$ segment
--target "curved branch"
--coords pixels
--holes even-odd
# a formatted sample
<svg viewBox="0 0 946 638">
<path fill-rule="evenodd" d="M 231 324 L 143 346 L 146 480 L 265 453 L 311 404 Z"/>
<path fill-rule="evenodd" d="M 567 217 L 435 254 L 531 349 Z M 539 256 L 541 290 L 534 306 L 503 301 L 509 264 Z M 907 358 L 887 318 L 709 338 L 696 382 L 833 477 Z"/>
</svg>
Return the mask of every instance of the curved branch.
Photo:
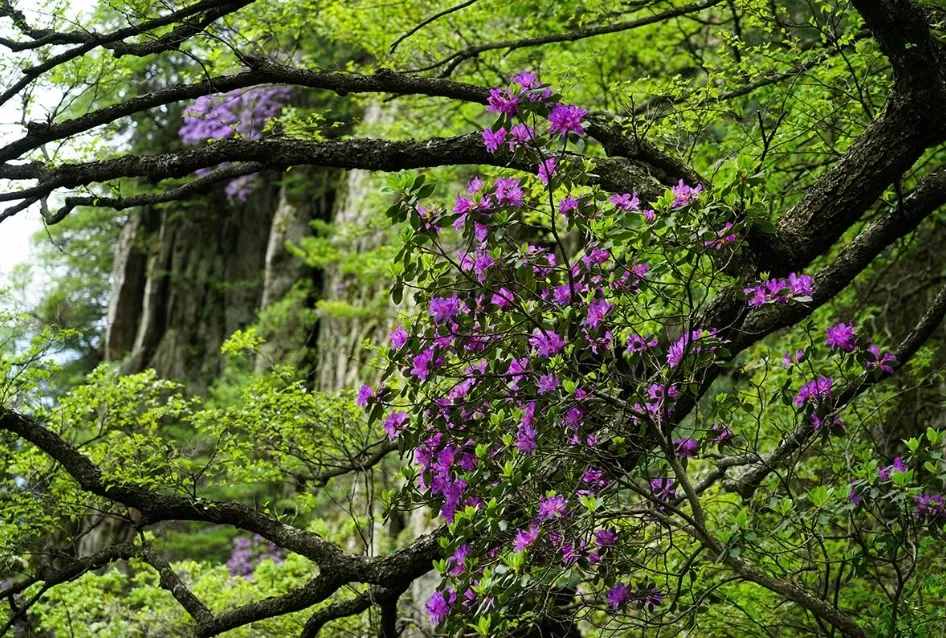
<svg viewBox="0 0 946 638">
<path fill-rule="evenodd" d="M 513 50 L 563 42 L 572 42 L 588 38 L 631 30 L 680 16 L 701 11 L 721 3 L 724 0 L 702 0 L 697 2 L 660 13 L 633 20 L 575 30 L 568 32 L 535 37 L 487 43 L 466 48 L 430 65 L 416 69 L 413 72 L 429 71 L 447 65 L 441 74 L 442 78 L 448 76 L 463 62 L 476 57 L 485 52 L 496 50 Z"/>
<path fill-rule="evenodd" d="M 202 0 L 202 1 L 166 16 L 135 26 L 129 27 L 101 36 L 90 34 L 82 39 L 82 44 L 50 58 L 42 63 L 22 70 L 23 77 L 0 95 L 0 105 L 4 104 L 35 80 L 48 71 L 85 54 L 101 46 L 113 50 L 117 57 L 124 54 L 147 55 L 177 48 L 183 40 L 202 30 L 210 23 L 249 4 L 255 0 Z M 120 40 L 138 35 L 158 27 L 168 25 L 198 13 L 204 13 L 198 20 L 190 24 L 185 24 L 165 35 L 145 44 L 123 44 Z"/>
<path fill-rule="evenodd" d="M 209 191 L 214 185 L 226 180 L 257 173 L 265 167 L 261 163 L 247 163 L 226 166 L 195 179 L 187 184 L 158 193 L 143 194 L 122 198 L 100 197 L 96 196 L 66 197 L 64 204 L 44 221 L 50 226 L 60 222 L 75 208 L 81 206 L 91 206 L 121 210 L 133 207 L 184 200 L 194 195 Z M 5 210 L 0 216 L 0 223 L 8 214 Z"/>
<path fill-rule="evenodd" d="M 433 138 L 423 141 L 392 141 L 369 139 L 357 139 L 313 142 L 284 138 L 272 138 L 257 140 L 224 140 L 174 153 L 150 155 L 127 155 L 109 160 L 69 164 L 46 170 L 36 186 L 17 191 L 0 194 L 0 201 L 12 201 L 45 196 L 60 188 L 72 188 L 127 177 L 143 177 L 154 181 L 187 175 L 197 170 L 234 162 L 255 162 L 269 168 L 285 169 L 292 166 L 305 165 L 394 172 L 402 170 L 450 165 L 487 165 L 508 167 L 532 173 L 538 162 L 503 152 L 487 153 L 478 132 L 449 138 Z M 637 190 L 644 196 L 652 196 L 662 191 L 646 170 L 623 158 L 601 158 L 594 160 L 595 170 L 589 181 L 614 190 Z"/>
<path fill-rule="evenodd" d="M 148 525 L 167 520 L 197 521 L 230 525 L 256 533 L 279 545 L 309 558 L 318 564 L 331 563 L 335 568 L 353 574 L 358 572 L 362 562 L 359 558 L 344 554 L 340 548 L 316 535 L 272 519 L 257 511 L 237 503 L 204 500 L 159 493 L 135 486 L 109 483 L 103 477 L 100 469 L 68 442 L 30 417 L 0 408 L 0 429 L 11 432 L 31 443 L 62 465 L 84 491 L 138 510 L 143 514 L 141 525 Z"/>
<path fill-rule="evenodd" d="M 145 548 L 142 553 L 144 561 L 155 569 L 159 575 L 161 587 L 168 591 L 194 620 L 199 625 L 204 625 L 213 622 L 213 616 L 211 612 L 183 583 L 173 570 L 168 562 L 156 554 L 149 548 Z"/>
<path fill-rule="evenodd" d="M 300 638 L 316 638 L 323 627 L 331 621 L 355 615 L 364 612 L 372 605 L 374 594 L 369 591 L 351 599 L 335 603 L 328 607 L 318 610 L 309 617 L 300 634 Z"/>
</svg>

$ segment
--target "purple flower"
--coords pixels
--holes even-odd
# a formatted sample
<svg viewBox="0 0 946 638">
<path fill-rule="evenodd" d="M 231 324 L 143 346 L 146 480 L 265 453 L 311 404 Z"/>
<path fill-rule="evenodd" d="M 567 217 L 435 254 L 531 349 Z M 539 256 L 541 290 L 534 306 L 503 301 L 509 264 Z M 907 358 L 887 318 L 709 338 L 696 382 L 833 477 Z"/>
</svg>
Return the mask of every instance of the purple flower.
<svg viewBox="0 0 946 638">
<path fill-rule="evenodd" d="M 673 208 L 679 208 L 687 205 L 698 198 L 703 189 L 702 185 L 698 185 L 694 188 L 684 183 L 683 179 L 680 179 L 676 185 L 671 189 L 674 196 Z"/>
<path fill-rule="evenodd" d="M 879 469 L 878 473 L 880 480 L 885 481 L 890 480 L 893 472 L 902 473 L 908 471 L 908 468 L 905 464 L 900 456 L 896 456 L 893 460 L 892 464 L 888 466 Z"/>
<path fill-rule="evenodd" d="M 658 501 L 667 502 L 674 498 L 676 489 L 674 478 L 665 477 L 651 479 L 649 482 L 650 489 L 653 495 Z"/>
<path fill-rule="evenodd" d="M 650 586 L 640 590 L 634 595 L 638 605 L 651 611 L 662 603 L 663 599 L 663 595 L 656 587 Z"/>
<path fill-rule="evenodd" d="M 410 372 L 411 375 L 422 381 L 426 381 L 430 373 L 432 365 L 435 363 L 435 353 L 433 348 L 429 348 L 414 356 L 412 363 L 412 368 Z"/>
<path fill-rule="evenodd" d="M 829 399 L 831 397 L 833 381 L 830 377 L 820 376 L 819 377 L 804 384 L 794 398 L 793 403 L 798 409 L 807 403 Z"/>
<path fill-rule="evenodd" d="M 486 271 L 494 265 L 495 261 L 489 253 L 484 250 L 480 250 L 476 252 L 473 267 L 474 274 L 477 280 L 481 285 L 486 281 Z"/>
<path fill-rule="evenodd" d="M 429 312 L 435 323 L 444 323 L 453 319 L 462 310 L 462 303 L 456 295 L 449 297 L 432 297 L 429 304 Z"/>
<path fill-rule="evenodd" d="M 885 352 L 881 353 L 879 346 L 873 344 L 869 346 L 867 353 L 867 360 L 865 364 L 867 369 L 878 369 L 885 374 L 894 374 L 894 366 L 897 362 L 896 356 L 889 352 Z"/>
<path fill-rule="evenodd" d="M 240 536 L 233 539 L 231 554 L 226 564 L 231 576 L 240 576 L 248 579 L 253 573 L 256 567 L 262 560 L 269 559 L 276 563 L 281 563 L 284 559 L 282 550 L 274 544 L 255 534 L 251 538 Z"/>
<path fill-rule="evenodd" d="M 612 307 L 604 298 L 599 298 L 592 301 L 589 305 L 586 318 L 583 323 L 586 326 L 593 328 L 597 327 L 608 313 Z"/>
<path fill-rule="evenodd" d="M 540 82 L 537 75 L 531 71 L 522 71 L 513 76 L 512 81 L 518 84 L 523 89 L 532 89 L 540 87 Z"/>
<path fill-rule="evenodd" d="M 636 354 L 657 346 L 658 342 L 656 338 L 646 339 L 646 338 L 636 334 L 632 334 L 628 339 L 626 350 L 632 354 Z"/>
<path fill-rule="evenodd" d="M 518 207 L 522 205 L 524 196 L 519 179 L 514 178 L 498 178 L 495 184 L 495 196 L 498 204 L 506 204 L 514 207 Z"/>
<path fill-rule="evenodd" d="M 506 309 L 512 302 L 514 298 L 513 293 L 505 287 L 503 287 L 493 294 L 490 300 L 491 304 L 495 305 L 502 310 Z"/>
<path fill-rule="evenodd" d="M 826 331 L 825 344 L 834 349 L 838 349 L 848 353 L 853 352 L 856 346 L 856 338 L 855 331 L 852 325 L 844 323 L 839 323 L 830 327 Z"/>
<path fill-rule="evenodd" d="M 518 146 L 527 144 L 535 138 L 534 129 L 523 123 L 519 123 L 509 129 L 509 139 L 508 143 L 510 150 L 515 150 Z"/>
<path fill-rule="evenodd" d="M 516 114 L 518 107 L 518 97 L 509 93 L 505 89 L 493 88 L 489 91 L 487 111 L 506 115 L 511 117 Z"/>
<path fill-rule="evenodd" d="M 539 356 L 547 358 L 552 356 L 559 352 L 564 348 L 565 342 L 558 334 L 550 330 L 543 330 L 535 328 L 529 340 L 531 346 Z"/>
<path fill-rule="evenodd" d="M 915 514 L 918 518 L 925 519 L 946 519 L 946 502 L 942 495 L 921 494 L 914 497 L 915 509 Z"/>
<path fill-rule="evenodd" d="M 452 590 L 446 590 L 445 592 L 437 591 L 427 600 L 425 607 L 431 622 L 434 626 L 441 624 L 449 615 L 456 601 L 456 593 Z"/>
<path fill-rule="evenodd" d="M 470 552 L 470 546 L 464 543 L 458 547 L 447 561 L 447 564 L 451 566 L 446 573 L 450 576 L 458 576 L 462 574 L 465 568 L 465 561 Z"/>
<path fill-rule="evenodd" d="M 356 405 L 363 408 L 367 406 L 371 399 L 377 397 L 375 392 L 368 384 L 363 384 L 359 390 L 356 399 Z"/>
<path fill-rule="evenodd" d="M 387 416 L 383 424 L 383 427 L 389 439 L 393 440 L 397 438 L 399 434 L 404 428 L 409 418 L 406 413 L 400 411 L 396 411 Z"/>
<path fill-rule="evenodd" d="M 487 128 L 482 131 L 482 136 L 485 147 L 489 153 L 495 153 L 503 144 L 505 140 L 507 132 L 505 128 L 501 127 L 494 132 L 491 128 Z"/>
<path fill-rule="evenodd" d="M 514 538 L 513 547 L 515 551 L 523 551 L 534 543 L 538 538 L 540 531 L 537 525 L 533 524 L 527 529 L 522 529 L 517 532 Z"/>
<path fill-rule="evenodd" d="M 562 553 L 563 564 L 567 566 L 572 565 L 581 559 L 587 548 L 587 544 L 584 540 L 577 543 L 565 543 L 560 549 L 561 555 Z"/>
<path fill-rule="evenodd" d="M 583 473 L 581 477 L 581 483 L 590 486 L 595 492 L 605 488 L 609 483 L 605 476 L 604 470 L 594 467 L 588 467 Z"/>
<path fill-rule="evenodd" d="M 769 303 L 786 303 L 793 298 L 807 298 L 813 294 L 813 279 L 807 275 L 798 275 L 794 273 L 790 273 L 787 279 L 771 279 L 743 289 L 748 296 L 748 306 L 757 307 Z"/>
<path fill-rule="evenodd" d="M 855 507 L 859 507 L 864 499 L 857 490 L 856 487 L 856 481 L 852 480 L 848 495 L 848 499 L 851 504 Z"/>
<path fill-rule="evenodd" d="M 811 296 L 813 293 L 813 277 L 806 275 L 798 275 L 794 272 L 789 274 L 787 281 L 788 287 L 790 288 L 792 296 L 798 297 L 801 296 Z"/>
<path fill-rule="evenodd" d="M 549 157 L 541 161 L 538 167 L 537 174 L 540 180 L 544 185 L 548 185 L 551 176 L 555 174 L 557 167 L 557 161 L 555 157 Z"/>
<path fill-rule="evenodd" d="M 473 201 L 463 196 L 457 196 L 453 209 L 453 213 L 454 212 L 461 215 L 461 216 L 467 214 L 473 207 Z"/>
<path fill-rule="evenodd" d="M 475 194 L 481 190 L 484 184 L 483 180 L 479 176 L 475 176 L 471 178 L 467 185 L 467 192 L 471 194 Z"/>
<path fill-rule="evenodd" d="M 812 424 L 814 430 L 817 432 L 824 430 L 830 433 L 837 434 L 843 434 L 845 429 L 844 421 L 839 416 L 830 414 L 822 418 L 817 414 L 812 413 L 809 420 Z"/>
<path fill-rule="evenodd" d="M 549 115 L 549 129 L 552 134 L 565 136 L 571 133 L 579 135 L 583 135 L 585 131 L 582 120 L 587 114 L 586 110 L 575 105 L 556 104 L 552 109 Z"/>
<path fill-rule="evenodd" d="M 558 495 L 550 497 L 544 497 L 540 498 L 538 516 L 539 520 L 542 521 L 562 518 L 565 514 L 567 506 L 567 500 L 564 496 Z"/>
<path fill-rule="evenodd" d="M 534 423 L 536 405 L 535 401 L 528 402 L 523 410 L 523 415 L 517 431 L 516 444 L 517 448 L 523 453 L 527 455 L 531 455 L 537 447 L 536 443 L 537 433 Z"/>
<path fill-rule="evenodd" d="M 511 377 L 511 381 L 509 383 L 510 388 L 514 390 L 518 389 L 518 387 L 528 368 L 529 363 L 529 359 L 525 357 L 517 359 L 513 359 L 510 364 L 506 372 L 507 376 Z"/>
<path fill-rule="evenodd" d="M 714 239 L 704 241 L 704 246 L 705 246 L 714 250 L 720 250 L 730 243 L 734 243 L 737 238 L 735 234 L 730 232 L 733 227 L 733 222 L 726 222 L 722 228 L 718 230 Z"/>
<path fill-rule="evenodd" d="M 571 300 L 571 285 L 567 283 L 556 287 L 553 292 L 553 298 L 556 304 L 564 306 L 569 304 Z"/>
<path fill-rule="evenodd" d="M 559 385 L 559 379 L 553 374 L 546 374 L 541 376 L 540 375 L 537 385 L 539 394 L 547 394 L 555 391 Z"/>
<path fill-rule="evenodd" d="M 608 199 L 609 202 L 617 208 L 621 210 L 628 211 L 639 210 L 640 206 L 639 198 L 636 192 L 632 194 L 628 193 L 612 194 Z"/>
<path fill-rule="evenodd" d="M 568 215 L 569 213 L 578 209 L 580 203 L 579 199 L 571 195 L 569 195 L 562 199 L 559 205 L 559 212 L 564 215 Z"/>
<path fill-rule="evenodd" d="M 595 531 L 595 541 L 598 546 L 602 548 L 608 548 L 616 545 L 618 538 L 617 532 L 611 529 L 602 529 Z"/>
<path fill-rule="evenodd" d="M 670 346 L 667 356 L 667 363 L 670 368 L 675 368 L 680 364 L 687 353 L 694 354 L 698 353 L 702 351 L 702 346 L 695 343 L 707 336 L 712 336 L 714 330 L 704 331 L 699 329 L 682 335 Z"/>
<path fill-rule="evenodd" d="M 566 412 L 563 420 L 566 426 L 570 429 L 575 429 L 579 427 L 583 418 L 583 412 L 578 406 L 571 406 Z"/>
<path fill-rule="evenodd" d="M 398 350 L 405 345 L 409 337 L 408 333 L 401 326 L 397 326 L 389 335 L 389 341 L 393 350 Z"/>
<path fill-rule="evenodd" d="M 606 597 L 610 607 L 613 609 L 617 609 L 625 605 L 629 601 L 631 596 L 629 587 L 625 584 L 619 582 L 607 591 Z"/>
<path fill-rule="evenodd" d="M 783 365 L 785 368 L 789 368 L 803 361 L 805 357 L 805 350 L 799 349 L 794 352 L 795 353 L 787 352 L 783 355 Z"/>
<path fill-rule="evenodd" d="M 675 455 L 680 458 L 690 458 L 696 456 L 699 448 L 699 444 L 695 439 L 689 438 L 683 438 L 673 440 L 673 446 Z"/>
</svg>

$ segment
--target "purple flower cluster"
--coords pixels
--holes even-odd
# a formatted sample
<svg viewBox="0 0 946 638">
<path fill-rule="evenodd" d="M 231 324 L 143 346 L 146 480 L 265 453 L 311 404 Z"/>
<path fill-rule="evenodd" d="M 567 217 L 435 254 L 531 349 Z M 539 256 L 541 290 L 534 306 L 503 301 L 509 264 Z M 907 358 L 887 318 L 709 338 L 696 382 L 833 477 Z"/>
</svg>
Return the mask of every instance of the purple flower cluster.
<svg viewBox="0 0 946 638">
<path fill-rule="evenodd" d="M 878 471 L 878 475 L 881 481 L 889 481 L 894 473 L 902 473 L 908 471 L 908 468 L 899 455 L 893 459 L 892 464 L 881 468 Z"/>
<path fill-rule="evenodd" d="M 186 144 L 194 144 L 210 139 L 222 139 L 237 136 L 249 139 L 257 139 L 262 135 L 264 127 L 268 120 L 277 115 L 290 99 L 293 92 L 288 87 L 270 86 L 236 90 L 220 95 L 206 95 L 198 98 L 184 110 L 184 123 L 179 130 L 180 139 Z"/>
<path fill-rule="evenodd" d="M 807 404 L 825 401 L 831 398 L 833 381 L 830 377 L 820 376 L 819 377 L 804 384 L 799 390 L 793 400 L 795 407 L 800 408 Z"/>
<path fill-rule="evenodd" d="M 924 493 L 914 497 L 915 511 L 916 517 L 929 521 L 942 522 L 946 521 L 946 499 L 941 495 Z"/>
<path fill-rule="evenodd" d="M 222 94 L 201 96 L 185 109 L 183 115 L 183 124 L 177 133 L 185 144 L 195 144 L 209 140 L 216 140 L 238 137 L 246 139 L 258 139 L 263 133 L 266 123 L 278 114 L 291 98 L 292 92 L 289 87 L 267 86 L 239 89 Z M 247 175 L 231 180 L 226 187 L 226 193 L 231 199 L 245 201 L 253 191 L 257 180 L 255 175 Z"/>
<path fill-rule="evenodd" d="M 574 105 L 557 104 L 552 109 L 549 115 L 549 129 L 552 134 L 564 136 L 569 134 L 582 135 L 585 133 L 583 118 L 589 113 L 584 109 Z"/>
<path fill-rule="evenodd" d="M 508 87 L 490 90 L 486 110 L 499 120 L 481 133 L 488 152 L 513 152 L 536 168 L 536 175 L 524 178 L 472 179 L 465 190 L 445 206 L 417 201 L 415 188 L 397 203 L 400 218 L 410 215 L 411 231 L 406 237 L 405 264 L 412 261 L 410 251 L 432 256 L 436 263 L 404 283 L 416 288 L 427 303 L 416 310 L 410 333 L 398 326 L 389 337 L 388 360 L 404 381 L 358 393 L 359 404 L 385 406 L 384 431 L 393 439 L 409 426 L 417 475 L 417 494 L 449 523 L 453 552 L 442 566 L 446 582 L 426 604 L 431 621 L 438 625 L 476 599 L 476 594 L 459 593 L 497 564 L 508 564 L 511 552 L 526 574 L 541 566 L 580 566 L 578 573 L 622 568 L 617 530 L 603 527 L 593 504 L 608 497 L 617 483 L 607 477 L 606 444 L 626 435 L 625 426 L 664 424 L 688 380 L 678 380 L 687 358 L 702 352 L 703 356 L 723 340 L 711 329 L 687 330 L 656 356 L 646 356 L 660 345 L 657 338 L 628 324 L 649 287 L 648 249 L 631 251 L 592 222 L 605 215 L 632 232 L 647 232 L 622 213 L 633 212 L 653 221 L 655 214 L 636 193 L 617 193 L 602 207 L 599 194 L 545 197 L 573 179 L 578 165 L 547 149 L 567 145 L 590 127 L 585 109 L 555 102 L 534 74 L 523 73 Z M 631 413 L 618 415 L 609 398 L 619 395 L 608 371 L 643 365 L 645 360 L 659 368 L 659 376 L 642 377 L 628 394 Z M 734 436 L 722 425 L 703 437 L 674 439 L 674 453 L 680 458 L 694 458 L 706 446 L 727 444 Z M 635 600 L 645 610 L 661 604 L 662 594 L 648 583 L 635 590 L 625 584 L 608 598 L 614 608 Z M 535 242 L 536 214 L 550 205 L 549 217 L 571 235 L 565 245 L 551 232 Z M 676 497 L 676 480 L 664 476 L 648 482 L 655 502 L 664 510 Z M 673 188 L 673 207 L 689 206 L 701 197 L 703 186 L 680 183 Z M 483 520 L 498 504 L 510 526 L 499 529 L 485 527 Z M 632 357 L 609 369 L 625 348 Z M 548 110 L 547 127 L 531 118 Z M 717 239 L 728 244 L 729 226 Z M 699 250 L 701 242 L 686 231 Z"/>
<path fill-rule="evenodd" d="M 667 357 L 667 365 L 672 369 L 678 367 L 687 354 L 695 354 L 703 351 L 704 345 L 698 342 L 715 336 L 716 332 L 714 329 L 705 330 L 697 329 L 682 335 L 672 344 L 668 350 Z"/>
<path fill-rule="evenodd" d="M 857 343 L 855 331 L 852 325 L 844 323 L 839 323 L 826 329 L 826 335 L 825 342 L 830 348 L 844 351 L 849 353 L 854 351 Z"/>
<path fill-rule="evenodd" d="M 781 278 L 771 279 L 743 289 L 748 296 L 748 306 L 757 307 L 769 303 L 786 303 L 792 299 L 807 298 L 813 294 L 814 288 L 814 281 L 809 275 L 790 273 L 787 278 Z"/>
<path fill-rule="evenodd" d="M 450 614 L 456 602 L 457 596 L 455 590 L 449 589 L 445 591 L 437 591 L 426 601 L 425 608 L 431 623 L 435 626 L 440 625 Z"/>
<path fill-rule="evenodd" d="M 689 205 L 699 197 L 703 190 L 703 186 L 699 184 L 695 187 L 688 186 L 681 178 L 676 185 L 671 189 L 674 196 L 674 200 L 672 204 L 672 208 L 680 208 Z"/>
<path fill-rule="evenodd" d="M 248 578 L 252 575 L 257 565 L 264 560 L 268 559 L 280 564 L 284 559 L 281 548 L 258 535 L 253 535 L 252 537 L 238 536 L 233 539 L 231 554 L 226 564 L 231 576 L 236 576 Z"/>
</svg>

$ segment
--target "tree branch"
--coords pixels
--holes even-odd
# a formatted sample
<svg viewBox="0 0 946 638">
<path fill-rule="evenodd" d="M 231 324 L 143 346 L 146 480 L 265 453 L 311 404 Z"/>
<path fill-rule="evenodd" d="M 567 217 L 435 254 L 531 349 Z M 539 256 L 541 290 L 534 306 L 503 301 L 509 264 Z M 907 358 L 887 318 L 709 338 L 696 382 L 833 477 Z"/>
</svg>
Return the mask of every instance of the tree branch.
<svg viewBox="0 0 946 638">
<path fill-rule="evenodd" d="M 598 26 L 585 28 L 563 33 L 527 38 L 494 42 L 466 48 L 430 65 L 416 69 L 413 72 L 429 71 L 446 65 L 440 77 L 449 76 L 462 62 L 476 57 L 485 52 L 504 49 L 508 51 L 562 42 L 572 42 L 588 38 L 631 30 L 687 14 L 701 11 L 721 3 L 724 0 L 702 0 L 697 2 L 660 13 L 633 20 Z"/>
</svg>

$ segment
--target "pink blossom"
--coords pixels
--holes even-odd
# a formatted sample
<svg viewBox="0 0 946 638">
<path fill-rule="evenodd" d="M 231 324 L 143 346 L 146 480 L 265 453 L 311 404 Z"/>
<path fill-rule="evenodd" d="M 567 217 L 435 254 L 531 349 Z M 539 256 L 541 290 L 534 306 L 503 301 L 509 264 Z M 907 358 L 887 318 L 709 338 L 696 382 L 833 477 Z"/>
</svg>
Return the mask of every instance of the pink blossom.
<svg viewBox="0 0 946 638">
<path fill-rule="evenodd" d="M 853 352 L 856 346 L 856 337 L 854 328 L 851 324 L 839 323 L 828 328 L 826 332 L 825 344 L 834 349 L 838 349 L 848 353 Z"/>
<path fill-rule="evenodd" d="M 549 115 L 549 129 L 552 134 L 565 136 L 571 133 L 578 135 L 583 135 L 585 131 L 582 120 L 587 114 L 586 110 L 575 105 L 556 104 L 552 109 Z"/>
<path fill-rule="evenodd" d="M 695 187 L 691 187 L 684 182 L 681 178 L 676 185 L 672 189 L 674 200 L 672 206 L 674 208 L 679 208 L 689 204 L 698 198 L 703 189 L 702 184 Z"/>
<path fill-rule="evenodd" d="M 547 358 L 556 354 L 564 348 L 565 342 L 558 334 L 550 330 L 543 330 L 535 328 L 529 340 L 531 346 L 539 356 Z"/>
<path fill-rule="evenodd" d="M 383 424 L 383 427 L 389 439 L 394 440 L 399 434 L 404 427 L 409 418 L 407 414 L 401 411 L 395 411 L 388 415 Z"/>
<path fill-rule="evenodd" d="M 533 544 L 538 538 L 540 531 L 539 527 L 534 524 L 527 529 L 518 530 L 514 538 L 513 547 L 515 551 L 523 551 Z"/>
<path fill-rule="evenodd" d="M 550 157 L 542 160 L 539 164 L 537 174 L 539 179 L 544 185 L 548 185 L 550 179 L 555 173 L 557 169 L 557 161 L 555 157 Z"/>
<path fill-rule="evenodd" d="M 369 385 L 363 384 L 359 390 L 356 399 L 356 405 L 363 408 L 367 406 L 371 399 L 376 397 L 375 391 Z"/>
<path fill-rule="evenodd" d="M 580 200 L 572 195 L 567 195 L 559 204 L 559 212 L 565 216 L 579 208 Z"/>
<path fill-rule="evenodd" d="M 524 194 L 519 180 L 514 178 L 500 178 L 496 180 L 495 189 L 495 194 L 497 203 L 518 207 L 522 205 Z"/>
<path fill-rule="evenodd" d="M 511 117 L 516 114 L 518 107 L 518 97 L 503 89 L 495 88 L 491 88 L 487 100 L 487 111 L 506 115 Z"/>
<path fill-rule="evenodd" d="M 485 147 L 489 153 L 495 153 L 503 144 L 505 140 L 507 132 L 505 128 L 502 127 L 494 131 L 488 127 L 482 131 L 482 136 Z"/>
<path fill-rule="evenodd" d="M 564 496 L 558 495 L 550 497 L 544 497 L 540 498 L 538 516 L 539 520 L 543 521 L 562 518 L 565 515 L 567 507 L 567 500 Z"/>
<path fill-rule="evenodd" d="M 621 210 L 628 211 L 639 210 L 640 206 L 639 198 L 636 192 L 632 194 L 628 193 L 612 194 L 608 199 L 609 202 L 617 208 Z"/>
<path fill-rule="evenodd" d="M 405 345 L 409 337 L 408 333 L 401 326 L 397 326 L 389 335 L 389 342 L 394 350 L 398 350 Z"/>
</svg>

